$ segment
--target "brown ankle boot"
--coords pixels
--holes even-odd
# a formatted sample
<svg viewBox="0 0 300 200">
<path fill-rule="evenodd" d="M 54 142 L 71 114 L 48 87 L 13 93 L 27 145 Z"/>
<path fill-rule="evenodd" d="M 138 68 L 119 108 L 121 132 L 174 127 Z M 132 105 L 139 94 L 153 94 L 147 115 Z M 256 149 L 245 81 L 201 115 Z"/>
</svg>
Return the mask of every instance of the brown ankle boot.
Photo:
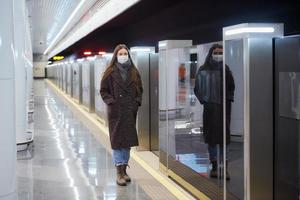
<svg viewBox="0 0 300 200">
<path fill-rule="evenodd" d="M 122 186 L 126 186 L 126 180 L 124 178 L 123 166 L 121 165 L 117 165 L 119 166 L 116 166 L 117 173 L 117 177 L 116 181 L 118 185 Z"/>
<path fill-rule="evenodd" d="M 216 160 L 212 160 L 211 162 L 212 166 L 212 168 L 210 172 L 210 177 L 214 178 L 218 177 L 218 173 L 217 170 L 218 166 L 217 165 L 217 161 Z"/>
<path fill-rule="evenodd" d="M 127 164 L 123 164 L 125 165 L 122 165 L 123 170 L 124 178 L 126 182 L 131 182 L 131 179 L 128 175 L 126 171 L 126 169 L 128 165 Z"/>
</svg>

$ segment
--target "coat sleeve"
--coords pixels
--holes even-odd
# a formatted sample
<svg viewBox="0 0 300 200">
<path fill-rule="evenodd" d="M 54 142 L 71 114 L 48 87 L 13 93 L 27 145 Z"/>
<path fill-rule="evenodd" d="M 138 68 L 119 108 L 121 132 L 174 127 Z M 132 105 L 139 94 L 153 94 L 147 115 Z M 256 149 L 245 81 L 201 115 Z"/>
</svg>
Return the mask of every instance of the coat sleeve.
<svg viewBox="0 0 300 200">
<path fill-rule="evenodd" d="M 200 80 L 201 78 L 200 73 L 200 69 L 199 69 L 196 75 L 195 84 L 194 91 L 195 95 L 201 104 L 205 103 L 201 100 L 201 90 L 200 92 L 201 85 L 200 87 L 201 80 Z"/>
<path fill-rule="evenodd" d="M 113 104 L 115 102 L 115 98 L 114 100 L 111 89 L 109 86 L 109 76 L 105 78 L 102 78 L 100 86 L 100 93 L 103 100 L 107 105 Z"/>
<path fill-rule="evenodd" d="M 139 106 L 141 106 L 142 102 L 143 87 L 140 75 L 138 72 L 138 83 L 139 87 L 137 89 L 137 97 L 135 99 Z"/>
</svg>

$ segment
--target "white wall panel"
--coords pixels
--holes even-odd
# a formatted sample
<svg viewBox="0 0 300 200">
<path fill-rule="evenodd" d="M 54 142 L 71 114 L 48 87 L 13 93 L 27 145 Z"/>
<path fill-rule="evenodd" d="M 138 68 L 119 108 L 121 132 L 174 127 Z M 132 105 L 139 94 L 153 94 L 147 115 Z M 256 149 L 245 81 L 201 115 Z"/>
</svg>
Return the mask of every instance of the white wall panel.
<svg viewBox="0 0 300 200">
<path fill-rule="evenodd" d="M 1 114 L 0 115 L 0 135 L 1 133 L 0 148 L 1 159 L 0 170 L 0 200 L 2 200 L 2 196 L 3 196 L 16 192 L 16 150 L 15 119 L 15 106 L 14 101 L 15 97 L 14 90 L 14 79 L 5 80 L 1 79 L 0 82 L 0 90 L 2 94 L 6 94 L 1 96 L 0 105 Z"/>
<path fill-rule="evenodd" d="M 36 78 L 41 78 L 45 77 L 45 69 L 47 65 L 47 62 L 34 62 L 33 65 L 34 74 L 32 75 Z"/>
<path fill-rule="evenodd" d="M 15 102 L 14 73 L 14 66 L 13 25 L 13 1 L 2 1 L 0 12 L 2 16 L 6 16 L 0 18 L 0 22 L 1 26 L 0 31 L 0 53 L 1 57 L 0 78 L 0 89 L 1 93 L 0 106 L 1 113 L 0 114 L 0 135 L 1 133 L 0 148 L 1 161 L 0 168 L 0 200 L 12 199 L 16 191 L 16 151 L 15 120 Z"/>
<path fill-rule="evenodd" d="M 16 101 L 15 100 L 16 109 L 16 143 L 26 142 L 27 124 L 27 103 L 26 98 L 27 100 L 26 92 L 27 94 L 26 80 L 25 47 L 25 36 L 24 31 L 26 34 L 25 27 L 25 0 L 15 0 L 14 9 L 14 29 L 15 35 L 14 33 L 15 55 L 15 95 Z M 26 146 L 22 147 L 26 149 Z"/>
</svg>

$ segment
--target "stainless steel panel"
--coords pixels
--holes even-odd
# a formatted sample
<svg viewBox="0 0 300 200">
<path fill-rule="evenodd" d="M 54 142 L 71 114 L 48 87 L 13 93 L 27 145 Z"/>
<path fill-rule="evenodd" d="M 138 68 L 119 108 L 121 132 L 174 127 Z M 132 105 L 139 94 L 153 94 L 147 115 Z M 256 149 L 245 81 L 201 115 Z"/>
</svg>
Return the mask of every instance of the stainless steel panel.
<svg viewBox="0 0 300 200">
<path fill-rule="evenodd" d="M 67 72 L 67 64 L 64 64 L 63 68 L 64 78 L 63 76 L 64 79 L 63 84 L 64 82 L 63 86 L 63 90 L 66 94 L 67 90 L 67 75 L 68 77 Z"/>
<path fill-rule="evenodd" d="M 73 82 L 73 98 L 77 100 L 80 103 L 82 103 L 82 82 L 81 75 L 82 71 L 81 67 L 81 63 L 77 63 L 77 62 L 72 64 Z"/>
<path fill-rule="evenodd" d="M 77 76 L 76 66 L 75 68 L 74 64 L 73 62 L 71 66 L 72 80 L 72 84 L 71 82 L 72 86 L 72 90 L 71 97 L 75 98 L 76 94 L 76 88 L 77 90 L 76 86 Z"/>
<path fill-rule="evenodd" d="M 149 54 L 138 54 L 135 59 L 136 59 L 136 64 L 141 76 L 143 87 L 142 105 L 139 109 L 137 122 L 138 130 L 139 146 L 139 150 L 149 150 L 150 148 L 150 121 L 149 117 L 150 109 L 149 110 L 150 105 L 149 98 L 149 75 L 150 71 Z"/>
<path fill-rule="evenodd" d="M 54 66 L 50 66 L 52 67 L 48 67 L 46 68 L 47 74 L 47 78 L 51 80 L 53 83 L 54 79 L 54 74 L 55 70 Z"/>
<path fill-rule="evenodd" d="M 94 96 L 94 63 L 91 61 L 90 61 L 87 60 L 82 63 L 82 102 L 84 106 L 88 108 L 89 112 L 93 112 L 94 110 L 95 105 L 94 104 L 95 101 Z"/>
<path fill-rule="evenodd" d="M 105 103 L 104 103 L 100 94 L 100 85 L 103 74 L 108 64 L 108 60 L 104 57 L 100 57 L 95 60 L 94 65 L 95 75 L 94 73 L 95 81 L 94 87 L 95 101 L 95 112 L 104 123 L 107 124 L 107 112 Z"/>
<path fill-rule="evenodd" d="M 94 67 L 94 62 L 93 60 L 90 64 L 90 80 L 89 84 L 90 96 L 90 103 L 89 108 L 90 106 L 90 112 L 94 112 L 95 110 L 95 91 L 94 84 L 95 86 L 94 72 L 95 74 Z"/>
<path fill-rule="evenodd" d="M 59 67 L 59 88 L 62 89 L 63 88 L 62 84 L 63 86 L 63 65 L 60 64 Z"/>
<path fill-rule="evenodd" d="M 63 64 L 63 80 L 62 78 L 63 82 L 63 86 L 62 90 L 65 92 L 66 92 L 67 84 L 67 65 L 65 64 Z"/>
<path fill-rule="evenodd" d="M 73 83 L 73 67 L 71 63 L 70 66 L 70 77 L 71 75 L 70 83 L 70 96 L 73 97 L 73 90 L 74 92 Z"/>
<path fill-rule="evenodd" d="M 63 66 L 61 63 L 60 68 L 60 89 L 63 90 Z"/>
<path fill-rule="evenodd" d="M 72 80 L 72 75 L 71 64 L 67 64 L 66 67 L 67 73 L 67 77 L 66 81 L 67 79 L 66 83 L 67 81 L 66 89 L 66 93 L 70 95 L 71 95 L 71 85 L 72 81 L 71 78 Z"/>
<path fill-rule="evenodd" d="M 52 67 L 54 68 L 54 82 L 57 87 L 58 85 L 57 77 L 58 79 L 57 70 L 57 66 Z"/>
<path fill-rule="evenodd" d="M 68 93 L 67 92 L 68 86 L 68 64 L 65 64 L 64 67 L 64 73 L 65 71 L 64 79 L 65 77 L 64 84 L 64 92 Z"/>
<path fill-rule="evenodd" d="M 250 199 L 273 199 L 273 65 L 272 61 L 273 57 L 272 52 L 272 39 L 268 38 L 261 39 L 251 38 L 246 40 L 248 47 L 249 63 L 245 79 L 246 79 L 246 85 L 248 86 L 246 95 L 246 103 L 248 106 L 249 111 L 247 116 L 250 118 L 244 120 L 249 123 L 244 129 L 249 129 L 248 141 L 246 141 L 250 148 L 246 149 L 249 156 L 249 165 L 250 195 Z"/>
<path fill-rule="evenodd" d="M 56 70 L 56 84 L 58 88 L 59 86 L 59 66 L 55 66 Z"/>
<path fill-rule="evenodd" d="M 56 66 L 56 79 L 57 87 L 59 87 L 59 66 Z"/>
<path fill-rule="evenodd" d="M 60 65 L 56 66 L 57 70 L 57 85 L 60 89 L 60 66 L 58 66 Z"/>
<path fill-rule="evenodd" d="M 87 107 L 88 107 L 89 101 L 89 92 L 88 88 L 89 82 L 89 69 L 90 65 L 89 62 L 85 61 L 82 64 L 82 75 L 81 73 L 82 81 L 82 104 Z"/>
<path fill-rule="evenodd" d="M 159 149 L 159 130 L 158 132 L 159 126 L 158 128 L 159 120 L 159 112 L 158 103 L 159 99 L 158 98 L 159 91 L 158 78 L 159 80 L 158 73 L 158 54 L 150 54 L 150 80 L 149 78 L 150 84 L 149 83 L 150 89 L 150 150 L 154 152 L 158 151 Z"/>
<path fill-rule="evenodd" d="M 139 52 L 139 53 L 132 54 L 133 59 L 140 73 L 143 84 L 143 90 L 144 88 L 142 99 L 142 105 L 139 109 L 137 118 L 137 122 L 139 142 L 139 150 L 145 150 L 158 151 L 158 106 L 158 54 L 148 53 L 143 53 Z"/>
<path fill-rule="evenodd" d="M 52 71 L 53 75 L 52 80 L 55 85 L 56 85 L 56 67 L 54 66 L 52 66 L 53 72 Z"/>
<path fill-rule="evenodd" d="M 64 91 L 64 87 L 65 81 L 64 83 L 65 79 L 64 65 L 63 63 L 61 66 L 61 87 L 62 91 Z"/>
</svg>

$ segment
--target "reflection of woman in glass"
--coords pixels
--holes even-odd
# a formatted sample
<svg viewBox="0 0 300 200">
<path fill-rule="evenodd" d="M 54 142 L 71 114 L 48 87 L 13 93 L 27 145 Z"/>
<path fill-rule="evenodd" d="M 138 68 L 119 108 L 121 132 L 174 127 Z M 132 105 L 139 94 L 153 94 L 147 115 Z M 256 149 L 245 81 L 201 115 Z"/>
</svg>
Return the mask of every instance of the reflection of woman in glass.
<svg viewBox="0 0 300 200">
<path fill-rule="evenodd" d="M 203 117 L 203 133 L 205 142 L 208 146 L 209 158 L 212 165 L 212 168 L 210 172 L 210 177 L 218 177 L 217 167 L 217 151 L 218 145 L 220 150 L 220 156 L 223 157 L 223 47 L 218 44 L 214 44 L 209 51 L 204 64 L 200 67 L 197 73 L 196 78 L 194 91 L 196 96 L 200 102 L 204 106 Z M 233 77 L 231 71 L 226 64 L 226 137 L 227 149 L 230 142 L 230 128 L 231 108 L 231 104 L 234 98 L 234 91 L 235 87 Z M 227 170 L 226 173 L 227 179 L 231 179 L 230 178 Z M 226 165 L 227 163 L 227 157 L 226 159 Z"/>
</svg>

